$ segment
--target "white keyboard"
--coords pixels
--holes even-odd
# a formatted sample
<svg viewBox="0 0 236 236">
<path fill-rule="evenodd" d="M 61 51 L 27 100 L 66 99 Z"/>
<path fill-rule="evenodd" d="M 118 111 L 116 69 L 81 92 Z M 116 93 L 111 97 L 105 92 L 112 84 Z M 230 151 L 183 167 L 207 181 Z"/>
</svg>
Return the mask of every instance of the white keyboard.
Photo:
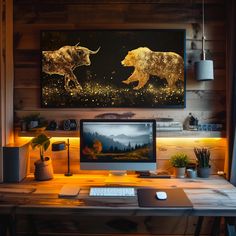
<svg viewBox="0 0 236 236">
<path fill-rule="evenodd" d="M 110 197 L 130 197 L 135 196 L 135 189 L 132 187 L 91 187 L 90 189 L 89 196 L 93 196 Z"/>
</svg>

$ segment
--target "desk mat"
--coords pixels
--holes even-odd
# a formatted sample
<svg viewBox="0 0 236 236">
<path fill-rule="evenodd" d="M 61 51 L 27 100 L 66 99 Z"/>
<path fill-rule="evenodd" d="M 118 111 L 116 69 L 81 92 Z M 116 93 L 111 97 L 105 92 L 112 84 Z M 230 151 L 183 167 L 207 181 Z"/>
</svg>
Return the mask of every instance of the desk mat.
<svg viewBox="0 0 236 236">
<path fill-rule="evenodd" d="M 141 189 L 137 189 L 138 202 L 140 207 L 167 207 L 192 208 L 193 206 L 191 202 L 183 190 L 184 189 L 179 188 L 171 189 L 155 189 L 139 188 Z M 158 200 L 156 197 L 156 192 L 158 191 L 165 191 L 167 194 L 167 199 L 165 200 Z"/>
</svg>

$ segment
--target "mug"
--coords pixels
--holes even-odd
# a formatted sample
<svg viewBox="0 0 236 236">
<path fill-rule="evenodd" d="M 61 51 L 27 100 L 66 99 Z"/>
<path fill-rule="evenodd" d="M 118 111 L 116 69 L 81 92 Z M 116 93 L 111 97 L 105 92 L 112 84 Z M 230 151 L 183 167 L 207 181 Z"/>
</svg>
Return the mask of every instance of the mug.
<svg viewBox="0 0 236 236">
<path fill-rule="evenodd" d="M 197 177 L 197 173 L 196 170 L 192 169 L 187 169 L 187 177 L 192 179 Z"/>
</svg>

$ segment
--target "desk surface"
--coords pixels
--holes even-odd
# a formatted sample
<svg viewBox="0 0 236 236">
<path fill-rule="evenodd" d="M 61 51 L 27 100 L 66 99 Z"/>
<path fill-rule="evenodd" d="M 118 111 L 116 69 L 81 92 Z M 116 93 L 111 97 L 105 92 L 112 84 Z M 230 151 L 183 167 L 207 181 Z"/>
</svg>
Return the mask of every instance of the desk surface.
<svg viewBox="0 0 236 236">
<path fill-rule="evenodd" d="M 70 177 L 65 177 L 62 175 L 55 175 L 53 180 L 40 182 L 34 181 L 33 177 L 29 177 L 19 184 L 0 184 L 0 213 L 7 214 L 13 211 L 17 214 L 68 214 L 101 215 L 143 216 L 174 215 L 218 216 L 236 216 L 236 188 L 223 178 L 217 176 L 213 176 L 208 179 L 173 179 L 144 179 L 138 178 L 134 175 L 129 177 L 129 181 L 132 182 L 132 186 L 136 187 L 159 188 L 183 188 L 193 205 L 193 209 L 175 208 L 142 208 L 138 206 L 137 197 L 117 197 L 113 198 L 95 197 L 89 197 L 88 192 L 90 186 L 104 186 L 106 175 L 86 175 L 83 174 Z M 81 189 L 78 197 L 70 199 L 66 199 L 58 198 L 58 194 L 62 186 L 69 183 L 79 185 Z M 13 188 L 13 193 L 3 192 L 4 188 Z M 31 193 L 25 193 L 25 190 L 32 189 L 36 189 Z M 14 189 L 19 189 L 15 192 Z"/>
</svg>

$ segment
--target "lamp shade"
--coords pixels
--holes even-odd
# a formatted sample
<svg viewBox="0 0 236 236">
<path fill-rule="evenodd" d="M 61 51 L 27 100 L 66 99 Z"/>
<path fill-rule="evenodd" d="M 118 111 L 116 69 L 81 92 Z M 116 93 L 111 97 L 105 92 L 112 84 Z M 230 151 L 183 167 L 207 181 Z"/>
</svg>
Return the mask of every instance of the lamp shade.
<svg viewBox="0 0 236 236">
<path fill-rule="evenodd" d="M 211 60 L 200 60 L 202 61 L 195 62 L 195 76 L 196 80 L 201 81 L 206 81 L 213 80 L 214 78 L 213 65 L 213 61 Z"/>
<path fill-rule="evenodd" d="M 52 143 L 52 151 L 59 151 L 66 150 L 66 145 L 65 141 L 60 141 Z"/>
</svg>

